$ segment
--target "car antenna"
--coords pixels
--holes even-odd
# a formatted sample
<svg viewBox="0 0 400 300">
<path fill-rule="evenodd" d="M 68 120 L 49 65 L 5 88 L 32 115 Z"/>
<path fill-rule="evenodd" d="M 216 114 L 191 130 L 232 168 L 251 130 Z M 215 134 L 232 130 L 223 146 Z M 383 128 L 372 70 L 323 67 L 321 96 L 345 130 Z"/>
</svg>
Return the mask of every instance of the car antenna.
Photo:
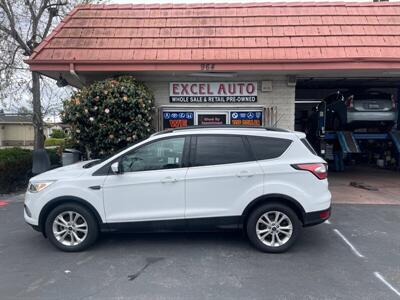
<svg viewBox="0 0 400 300">
<path fill-rule="evenodd" d="M 282 115 L 278 118 L 280 119 L 276 119 L 278 120 L 271 126 L 274 128 L 276 128 L 278 123 L 281 119 L 283 116 L 283 114 L 280 114 Z"/>
</svg>

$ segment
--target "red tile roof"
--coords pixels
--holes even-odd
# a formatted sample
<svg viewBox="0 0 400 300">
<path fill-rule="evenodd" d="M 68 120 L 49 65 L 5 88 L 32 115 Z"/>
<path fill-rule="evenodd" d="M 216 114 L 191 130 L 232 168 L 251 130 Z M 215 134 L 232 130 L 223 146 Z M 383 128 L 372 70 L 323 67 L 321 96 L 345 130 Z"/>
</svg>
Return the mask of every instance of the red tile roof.
<svg viewBox="0 0 400 300">
<path fill-rule="evenodd" d="M 85 5 L 76 7 L 35 50 L 28 62 L 33 70 L 67 70 L 72 63 L 77 70 L 112 70 L 117 71 L 132 70 L 181 70 L 198 68 L 199 63 L 215 63 L 216 70 L 250 69 L 273 69 L 320 68 L 325 68 L 322 63 L 335 63 L 335 68 L 379 68 L 400 68 L 400 3 L 390 2 L 377 3 L 313 2 L 286 3 L 215 4 Z"/>
</svg>

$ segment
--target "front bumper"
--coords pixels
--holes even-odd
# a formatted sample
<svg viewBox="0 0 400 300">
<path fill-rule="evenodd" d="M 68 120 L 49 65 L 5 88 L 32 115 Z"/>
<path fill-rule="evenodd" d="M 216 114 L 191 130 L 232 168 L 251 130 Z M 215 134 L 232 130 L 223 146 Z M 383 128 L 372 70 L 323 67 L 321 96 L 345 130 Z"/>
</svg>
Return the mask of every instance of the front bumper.
<svg viewBox="0 0 400 300">
<path fill-rule="evenodd" d="M 331 207 L 328 208 L 320 211 L 309 212 L 304 214 L 303 221 L 303 226 L 306 227 L 316 225 L 322 223 L 327 220 L 328 220 L 331 215 Z"/>
<path fill-rule="evenodd" d="M 35 203 L 37 199 L 36 195 L 31 194 L 33 193 L 26 192 L 25 194 L 24 207 L 24 218 L 26 222 L 30 225 L 35 226 L 39 226 L 38 221 L 37 210 L 35 206 Z"/>
<path fill-rule="evenodd" d="M 25 204 L 24 207 L 24 216 L 25 222 L 29 224 L 30 225 L 34 226 L 38 226 L 38 220 L 29 215 L 28 214 L 27 209 L 28 211 L 28 206 L 27 208 Z"/>
</svg>

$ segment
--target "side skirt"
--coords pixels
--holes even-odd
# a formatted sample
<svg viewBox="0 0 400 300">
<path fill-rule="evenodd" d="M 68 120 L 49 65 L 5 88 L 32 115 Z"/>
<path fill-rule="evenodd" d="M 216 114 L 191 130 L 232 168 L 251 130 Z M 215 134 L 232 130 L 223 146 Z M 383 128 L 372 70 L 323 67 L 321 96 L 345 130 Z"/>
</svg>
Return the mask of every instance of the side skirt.
<svg viewBox="0 0 400 300">
<path fill-rule="evenodd" d="M 101 231 L 106 232 L 133 232 L 137 233 L 154 232 L 198 232 L 221 231 L 228 231 L 240 229 L 241 220 L 241 216 L 230 216 L 228 217 L 217 217 L 203 218 L 181 219 L 154 221 L 127 222 L 119 223 L 107 223 L 102 227 Z"/>
</svg>

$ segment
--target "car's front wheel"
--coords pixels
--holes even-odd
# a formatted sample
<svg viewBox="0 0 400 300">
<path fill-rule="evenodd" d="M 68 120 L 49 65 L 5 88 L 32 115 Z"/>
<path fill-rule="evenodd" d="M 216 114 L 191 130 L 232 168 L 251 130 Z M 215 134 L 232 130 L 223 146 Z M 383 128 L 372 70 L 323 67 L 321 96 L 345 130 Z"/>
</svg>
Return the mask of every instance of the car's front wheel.
<svg viewBox="0 0 400 300">
<path fill-rule="evenodd" d="M 278 253 L 287 251 L 294 243 L 299 233 L 301 226 L 301 224 L 295 212 L 290 208 L 284 205 L 277 203 L 269 203 L 259 207 L 252 211 L 247 221 L 246 229 L 247 231 L 247 235 L 251 243 L 258 249 L 264 252 Z"/>
<path fill-rule="evenodd" d="M 82 251 L 94 243 L 98 236 L 98 226 L 95 218 L 91 212 L 85 207 L 81 205 L 73 203 L 66 203 L 58 206 L 51 211 L 46 220 L 45 227 L 46 235 L 54 246 L 64 251 L 71 252 Z"/>
</svg>

